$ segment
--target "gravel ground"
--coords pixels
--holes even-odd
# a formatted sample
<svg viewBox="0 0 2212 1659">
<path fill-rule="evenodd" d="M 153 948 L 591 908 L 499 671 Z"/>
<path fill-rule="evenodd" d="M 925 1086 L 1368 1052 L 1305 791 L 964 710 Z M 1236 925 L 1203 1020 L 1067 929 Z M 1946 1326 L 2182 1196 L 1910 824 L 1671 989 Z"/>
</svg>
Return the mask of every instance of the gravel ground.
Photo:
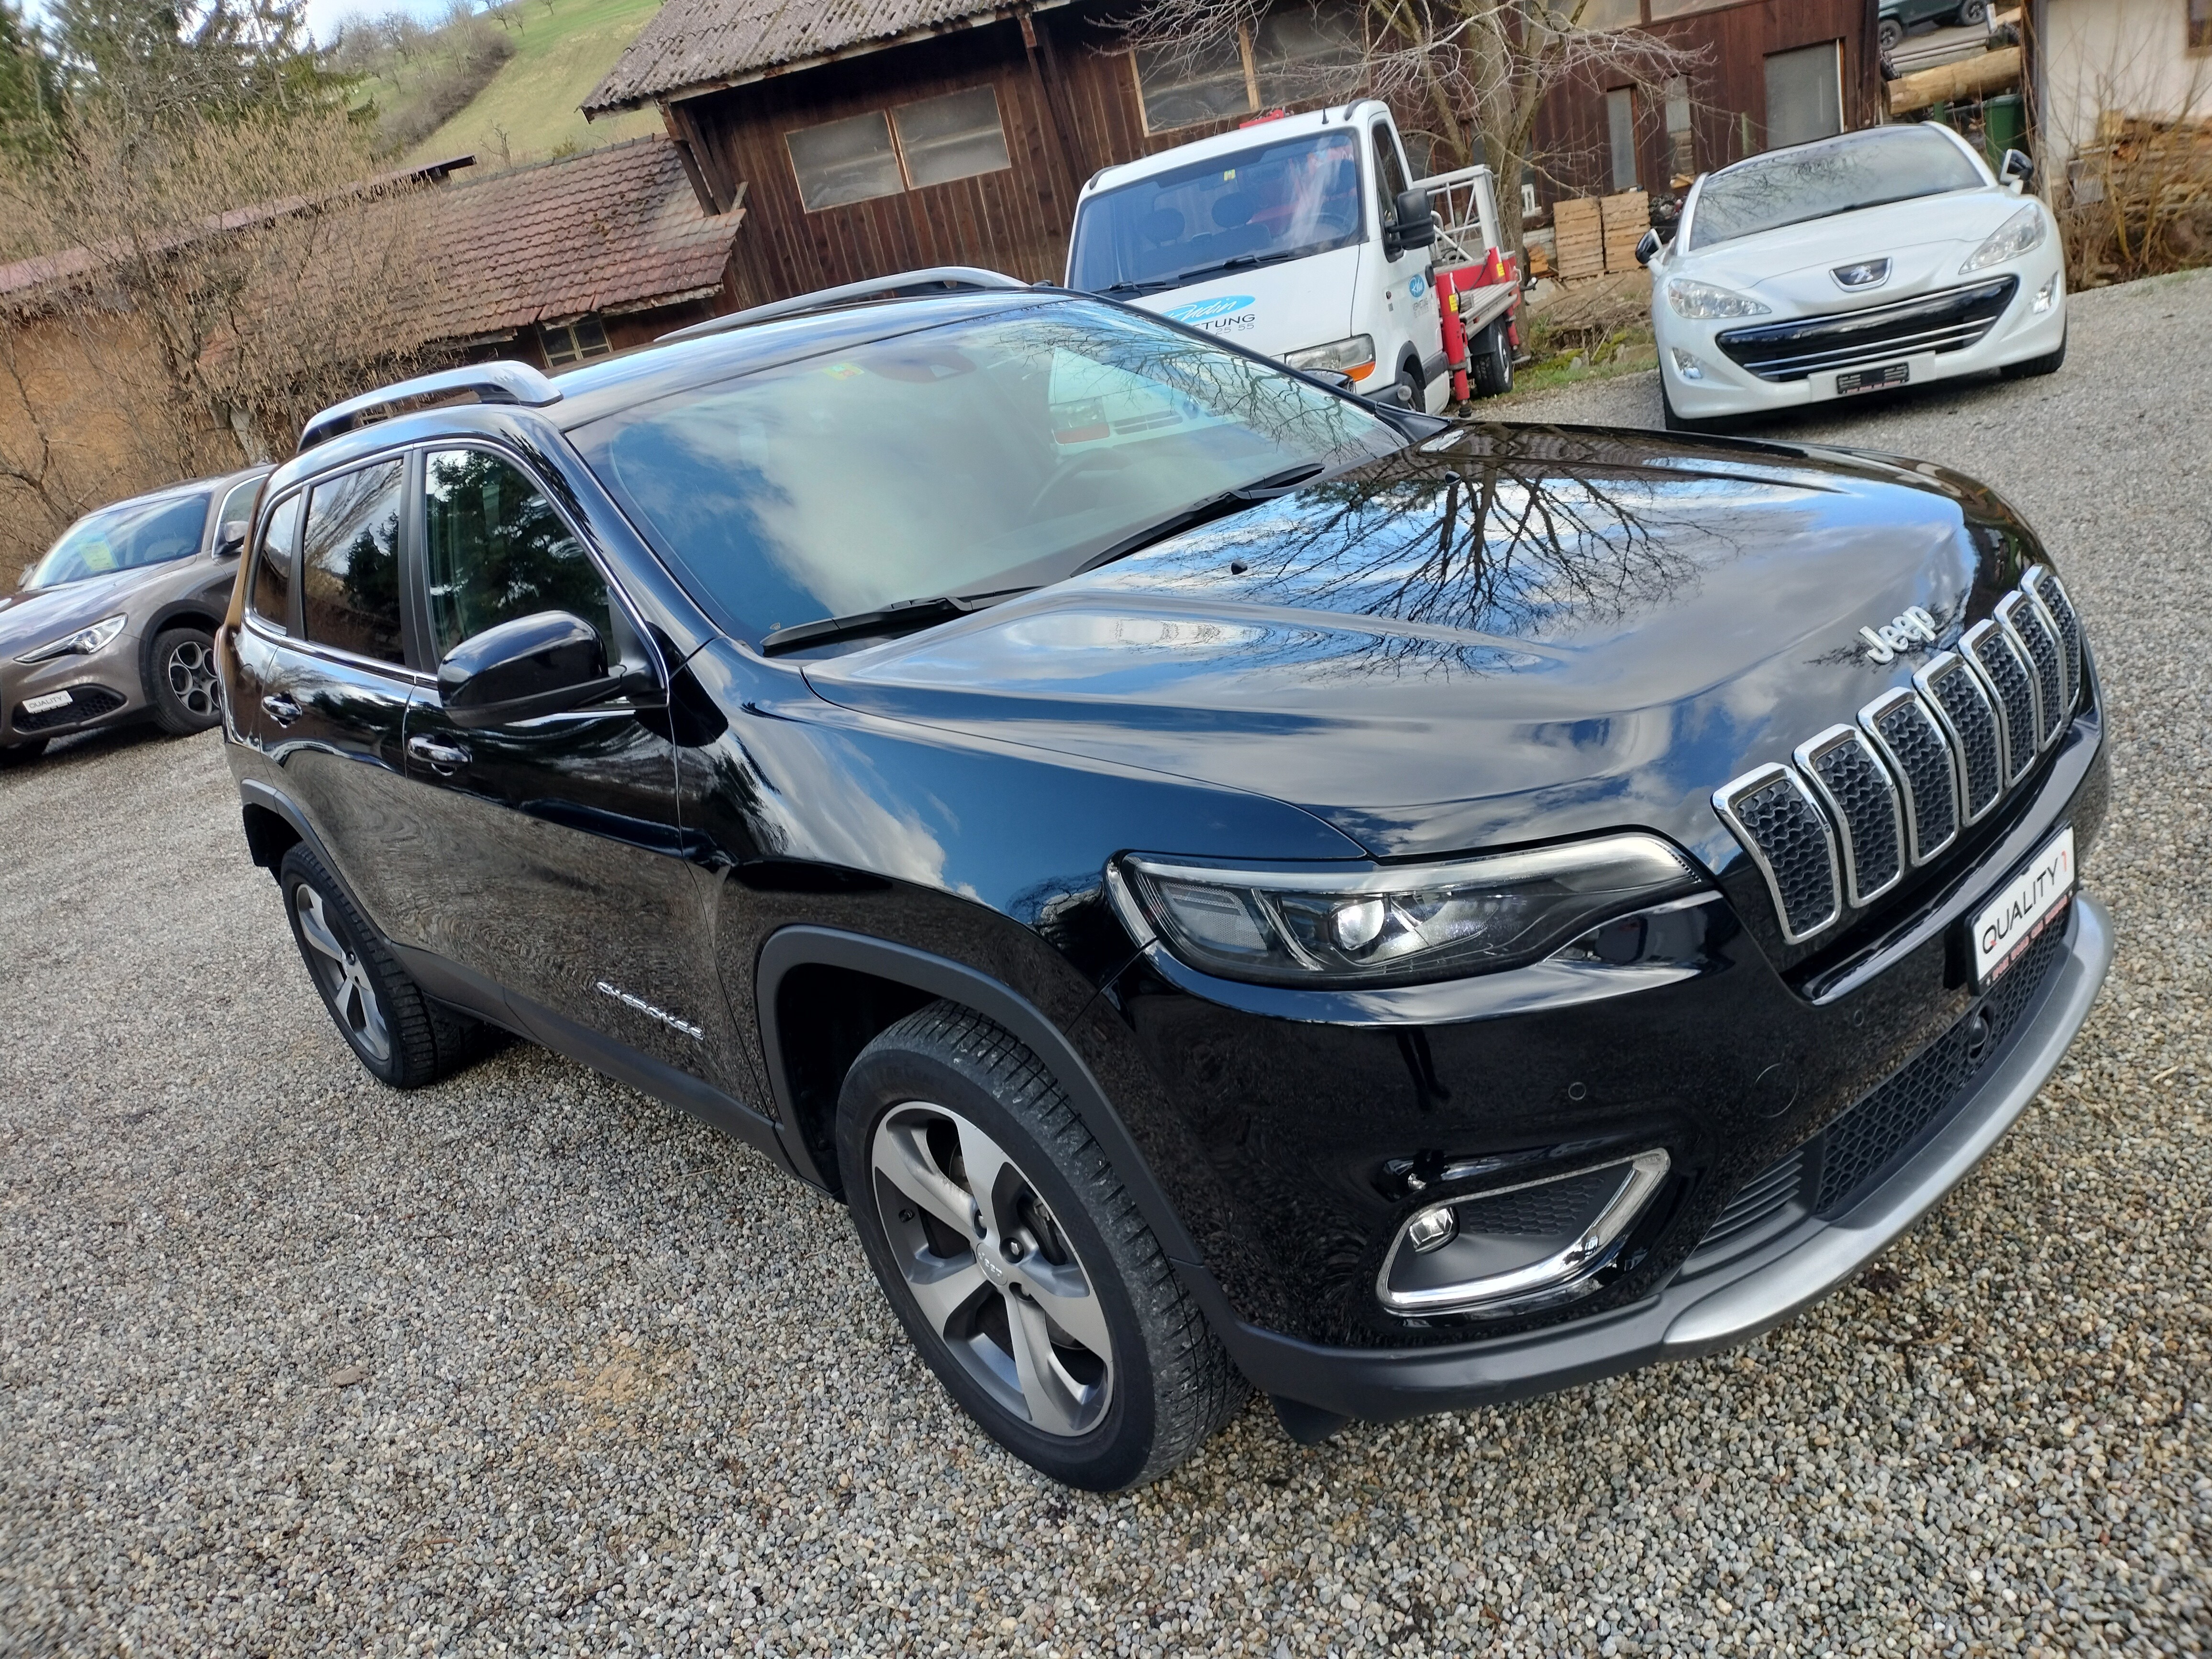
<svg viewBox="0 0 2212 1659">
<path fill-rule="evenodd" d="M 688 1119 L 526 1046 L 415 1096 L 383 1091 L 355 1065 L 312 997 L 267 878 L 246 866 L 217 741 L 81 740 L 0 787 L 0 1653 L 976 1652 L 1141 1653 L 2200 1650 L 2212 1638 L 2212 1231 L 2207 911 L 2212 592 L 2212 273 L 2076 300 L 2072 362 L 2055 380 L 1937 392 L 1784 431 L 1939 459 L 1996 483 L 2042 528 L 2094 630 L 2116 725 L 2117 811 L 2087 874 L 2120 919 L 2120 962 L 2069 1062 L 2010 1138 L 1916 1235 L 1826 1304 L 1744 1351 L 1498 1410 L 1348 1431 L 1322 1449 L 1295 1448 L 1258 1405 L 1179 1475 L 1113 1499 L 1057 1490 L 992 1447 L 950 1407 L 882 1306 L 841 1212 Z M 1656 423 L 1656 385 L 1646 375 L 1522 403 L 1526 416 Z"/>
</svg>

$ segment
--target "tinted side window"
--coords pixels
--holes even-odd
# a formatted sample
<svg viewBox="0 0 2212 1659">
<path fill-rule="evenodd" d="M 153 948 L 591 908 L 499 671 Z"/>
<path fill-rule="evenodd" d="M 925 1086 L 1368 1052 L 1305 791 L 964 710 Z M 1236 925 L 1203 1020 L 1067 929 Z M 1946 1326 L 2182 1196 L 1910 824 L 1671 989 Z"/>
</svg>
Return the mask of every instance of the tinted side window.
<svg viewBox="0 0 2212 1659">
<path fill-rule="evenodd" d="M 290 597 L 304 495 L 295 494 L 278 505 L 271 514 L 255 560 L 251 605 L 256 617 L 279 632 L 289 632 Z"/>
<path fill-rule="evenodd" d="M 457 645 L 500 623 L 548 611 L 570 611 L 597 628 L 611 657 L 618 654 L 605 583 L 550 502 L 515 466 L 484 451 L 455 450 L 431 453 L 427 460 L 426 562 L 434 651 L 441 660 Z"/>
<path fill-rule="evenodd" d="M 404 660 L 400 618 L 399 544 L 404 463 L 394 459 L 314 486 L 310 493 L 304 534 L 301 582 L 304 633 L 308 639 L 373 659 L 398 664 Z"/>
</svg>

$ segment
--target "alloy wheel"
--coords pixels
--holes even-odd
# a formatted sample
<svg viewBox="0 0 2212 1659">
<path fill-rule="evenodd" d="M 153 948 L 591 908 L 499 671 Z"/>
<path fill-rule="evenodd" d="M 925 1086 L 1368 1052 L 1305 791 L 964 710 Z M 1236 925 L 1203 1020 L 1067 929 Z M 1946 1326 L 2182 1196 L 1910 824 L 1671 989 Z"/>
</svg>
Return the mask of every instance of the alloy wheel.
<svg viewBox="0 0 2212 1659">
<path fill-rule="evenodd" d="M 363 1049 L 378 1062 L 386 1060 L 391 1053 L 391 1036 L 373 983 L 358 954 L 348 947 L 328 921 L 322 893 L 303 881 L 295 886 L 294 902 L 301 937 L 309 947 L 309 965 L 331 1007 Z"/>
<path fill-rule="evenodd" d="M 168 685 L 178 702 L 197 717 L 210 718 L 217 713 L 217 680 L 213 654 L 209 644 L 197 638 L 181 641 L 170 652 L 164 667 Z"/>
<path fill-rule="evenodd" d="M 915 1101 L 892 1108 L 874 1129 L 870 1161 L 881 1223 L 900 1272 L 921 1314 L 961 1365 L 1008 1412 L 1048 1434 L 1074 1437 L 1097 1426 L 1110 1404 L 1114 1379 L 1111 1337 L 1093 1284 L 1057 1218 L 1017 1164 L 981 1128 L 945 1107 Z"/>
</svg>

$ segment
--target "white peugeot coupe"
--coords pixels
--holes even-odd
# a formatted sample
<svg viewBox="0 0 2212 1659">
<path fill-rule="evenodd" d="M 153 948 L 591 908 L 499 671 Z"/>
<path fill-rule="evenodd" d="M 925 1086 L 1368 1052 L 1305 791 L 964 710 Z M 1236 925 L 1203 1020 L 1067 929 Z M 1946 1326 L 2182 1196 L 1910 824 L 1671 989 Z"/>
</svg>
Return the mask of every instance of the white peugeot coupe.
<svg viewBox="0 0 2212 1659">
<path fill-rule="evenodd" d="M 2011 378 L 2055 372 L 2066 354 L 2063 257 L 2050 209 L 2022 191 L 2033 164 L 2008 151 L 1998 175 L 1950 128 L 1930 123 L 1869 129 L 1767 152 L 1701 177 L 1692 188 L 1671 244 L 1649 233 L 1638 251 L 1652 274 L 1652 313 L 1668 427 L 1679 430 L 1717 417 L 1778 410 L 1995 369 Z"/>
</svg>

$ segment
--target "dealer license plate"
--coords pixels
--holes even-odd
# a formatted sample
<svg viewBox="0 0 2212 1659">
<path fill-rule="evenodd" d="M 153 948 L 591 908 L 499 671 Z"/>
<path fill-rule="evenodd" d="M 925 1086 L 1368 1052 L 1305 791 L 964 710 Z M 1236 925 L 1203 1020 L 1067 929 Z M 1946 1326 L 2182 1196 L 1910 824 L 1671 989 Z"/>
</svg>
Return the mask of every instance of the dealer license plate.
<svg viewBox="0 0 2212 1659">
<path fill-rule="evenodd" d="M 64 690 L 25 699 L 20 707 L 23 713 L 35 714 L 51 712 L 69 706 L 72 700 L 71 692 Z"/>
<path fill-rule="evenodd" d="M 1836 389 L 1838 395 L 1848 395 L 1885 389 L 1905 385 L 1909 382 L 1910 367 L 1908 363 L 1899 362 L 1878 368 L 1842 374 L 1837 376 Z"/>
<path fill-rule="evenodd" d="M 1976 989 L 1984 988 L 2002 975 L 2047 928 L 2061 920 L 2076 885 L 2074 834 L 2069 825 L 2045 844 L 2020 872 L 1972 918 L 1969 942 Z"/>
</svg>

